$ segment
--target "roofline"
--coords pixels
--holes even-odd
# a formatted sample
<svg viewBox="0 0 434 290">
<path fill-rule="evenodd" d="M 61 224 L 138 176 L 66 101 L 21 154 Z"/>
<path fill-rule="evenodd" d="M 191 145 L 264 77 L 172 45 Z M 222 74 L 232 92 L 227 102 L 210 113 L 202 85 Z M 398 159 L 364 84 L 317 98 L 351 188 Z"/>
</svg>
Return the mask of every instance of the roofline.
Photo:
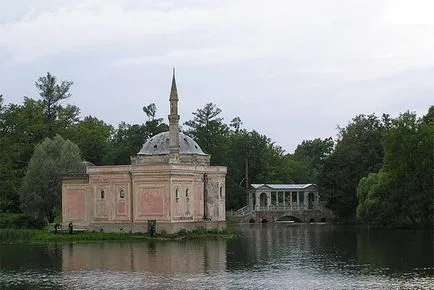
<svg viewBox="0 0 434 290">
<path fill-rule="evenodd" d="M 251 184 L 250 187 L 252 189 L 257 189 L 263 187 L 274 190 L 296 189 L 304 189 L 308 188 L 312 186 L 316 187 L 320 187 L 316 184 L 310 183 L 307 184 L 303 183 L 283 184 L 279 184 L 265 183 L 263 184 Z M 280 186 L 283 188 L 272 188 L 275 186 Z M 293 187 L 295 186 L 301 186 L 299 187 Z"/>
</svg>

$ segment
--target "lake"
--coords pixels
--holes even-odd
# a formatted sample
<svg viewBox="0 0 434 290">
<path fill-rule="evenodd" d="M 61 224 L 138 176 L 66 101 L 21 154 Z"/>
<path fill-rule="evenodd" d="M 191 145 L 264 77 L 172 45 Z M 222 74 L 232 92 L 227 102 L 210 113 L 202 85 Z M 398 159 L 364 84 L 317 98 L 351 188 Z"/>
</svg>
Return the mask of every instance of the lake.
<svg viewBox="0 0 434 290">
<path fill-rule="evenodd" d="M 277 224 L 248 224 L 231 227 L 241 237 L 231 240 L 132 242 L 111 242 L 40 244 L 31 243 L 11 244 L 0 244 L 0 289 L 434 289 L 433 246 L 433 232 L 429 230 L 398 230 L 318 224 L 307 225 Z"/>
</svg>

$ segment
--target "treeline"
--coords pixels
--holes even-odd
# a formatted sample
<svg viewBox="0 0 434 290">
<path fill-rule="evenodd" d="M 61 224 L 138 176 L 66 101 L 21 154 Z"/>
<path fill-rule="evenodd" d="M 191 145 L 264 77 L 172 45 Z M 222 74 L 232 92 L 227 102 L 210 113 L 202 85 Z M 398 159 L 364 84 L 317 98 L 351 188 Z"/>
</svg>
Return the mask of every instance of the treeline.
<svg viewBox="0 0 434 290">
<path fill-rule="evenodd" d="M 298 146 L 293 154 L 288 154 L 265 135 L 244 129 L 241 119 L 237 117 L 226 123 L 221 116 L 221 110 L 215 104 L 209 103 L 193 112 L 193 119 L 183 123 L 183 131 L 195 139 L 204 151 L 212 156 L 211 163 L 228 166 L 226 189 L 227 209 L 238 209 L 246 204 L 245 183 L 316 183 L 320 185 L 322 202 L 339 216 L 351 219 L 357 216 L 362 222 L 386 225 L 433 225 L 433 163 L 434 107 L 430 107 L 426 115 L 419 118 L 414 113 L 406 112 L 394 119 L 385 113 L 380 117 L 373 115 L 358 115 L 344 127 L 338 127 L 337 138 L 305 140 Z M 140 124 L 120 123 L 116 128 L 95 117 L 89 116 L 80 119 L 79 107 L 63 104 L 70 96 L 71 81 L 59 81 L 49 73 L 35 82 L 40 95 L 38 99 L 25 97 L 22 104 L 5 104 L 0 95 L 0 212 L 19 212 L 24 209 L 22 193 L 24 187 L 23 182 L 31 158 L 37 144 L 59 135 L 74 142 L 81 151 L 81 158 L 97 165 L 130 164 L 130 156 L 135 156 L 145 141 L 153 135 L 168 130 L 168 126 L 162 118 L 157 118 L 157 108 L 153 103 L 143 107 L 144 122 Z"/>
</svg>

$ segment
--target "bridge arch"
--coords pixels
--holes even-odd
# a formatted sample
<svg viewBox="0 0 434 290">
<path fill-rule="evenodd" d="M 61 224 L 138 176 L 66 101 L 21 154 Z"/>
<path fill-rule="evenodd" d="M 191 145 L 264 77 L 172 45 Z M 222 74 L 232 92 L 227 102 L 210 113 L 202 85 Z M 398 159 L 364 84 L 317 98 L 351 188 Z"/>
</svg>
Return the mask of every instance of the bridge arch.
<svg viewBox="0 0 434 290">
<path fill-rule="evenodd" d="M 285 216 L 281 216 L 276 219 L 276 222 L 288 222 L 301 223 L 303 222 L 302 219 L 299 218 L 295 216 L 291 215 L 283 215 Z"/>
</svg>

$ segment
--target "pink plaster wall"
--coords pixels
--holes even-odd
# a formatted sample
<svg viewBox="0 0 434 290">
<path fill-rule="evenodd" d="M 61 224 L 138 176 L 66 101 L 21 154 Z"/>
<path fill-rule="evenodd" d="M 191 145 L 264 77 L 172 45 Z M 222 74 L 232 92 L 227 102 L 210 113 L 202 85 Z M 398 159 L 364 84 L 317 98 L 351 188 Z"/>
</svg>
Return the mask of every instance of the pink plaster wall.
<svg viewBox="0 0 434 290">
<path fill-rule="evenodd" d="M 66 193 L 66 215 L 68 219 L 73 220 L 85 219 L 85 193 L 86 193 L 85 189 L 69 189 Z"/>
<path fill-rule="evenodd" d="M 126 215 L 127 213 L 127 204 L 125 200 L 122 200 L 118 201 L 118 206 L 117 204 L 118 210 L 118 215 Z"/>
<path fill-rule="evenodd" d="M 174 194 L 172 198 L 173 208 L 173 217 L 177 218 L 181 217 L 181 198 L 180 198 L 177 203 L 175 196 Z"/>
<path fill-rule="evenodd" d="M 203 184 L 201 183 L 199 183 L 195 185 L 194 192 L 194 210 L 195 216 L 199 218 L 203 217 Z"/>
<path fill-rule="evenodd" d="M 137 212 L 139 216 L 160 216 L 164 215 L 164 207 L 163 192 L 161 188 L 144 188 L 139 191 L 139 195 L 137 207 Z"/>
</svg>

